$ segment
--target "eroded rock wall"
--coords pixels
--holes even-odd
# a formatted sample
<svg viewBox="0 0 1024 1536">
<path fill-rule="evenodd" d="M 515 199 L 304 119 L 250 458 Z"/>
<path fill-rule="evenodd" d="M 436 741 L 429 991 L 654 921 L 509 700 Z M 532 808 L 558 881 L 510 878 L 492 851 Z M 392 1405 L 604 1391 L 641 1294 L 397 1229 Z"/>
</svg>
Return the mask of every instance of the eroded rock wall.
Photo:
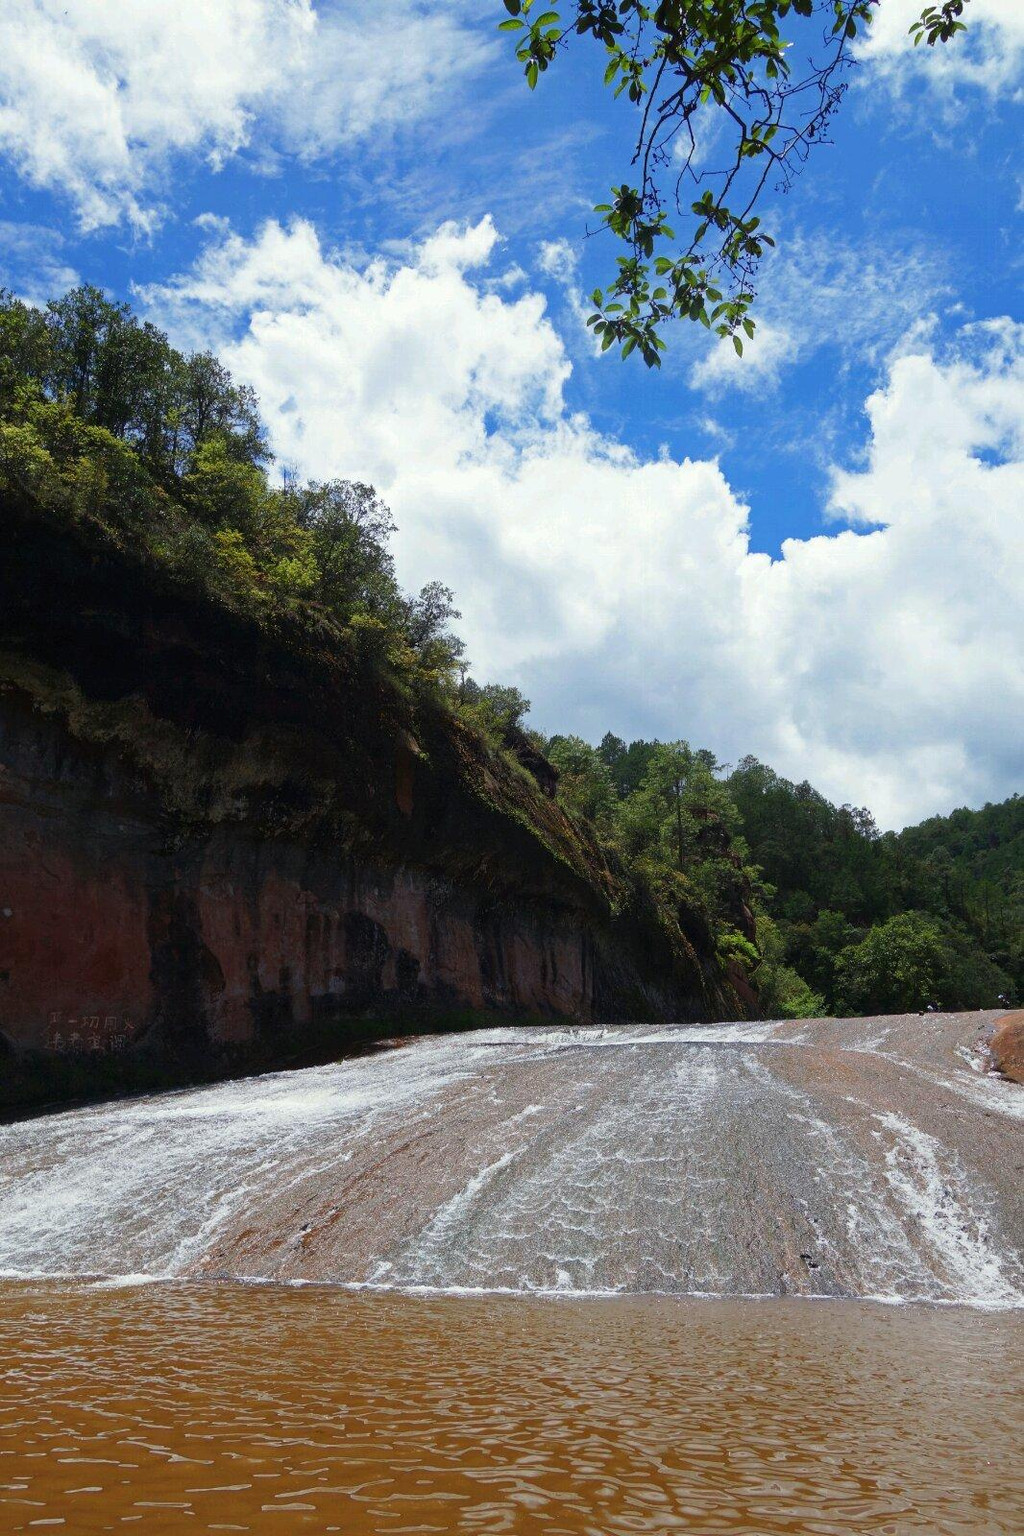
<svg viewBox="0 0 1024 1536">
<path fill-rule="evenodd" d="M 0 700 L 0 1031 L 14 1046 L 53 1052 L 134 1050 L 147 1041 L 180 1056 L 201 1053 L 211 1045 L 279 1039 L 371 1009 L 424 1010 L 490 1009 L 590 1019 L 594 1000 L 592 946 L 582 915 L 535 901 L 512 902 L 485 890 L 457 885 L 424 869 L 362 861 L 330 845 L 262 835 L 242 821 L 183 833 L 165 821 L 158 802 L 112 748 L 89 747 L 71 737 L 56 713 L 43 713 L 9 690 Z"/>
</svg>

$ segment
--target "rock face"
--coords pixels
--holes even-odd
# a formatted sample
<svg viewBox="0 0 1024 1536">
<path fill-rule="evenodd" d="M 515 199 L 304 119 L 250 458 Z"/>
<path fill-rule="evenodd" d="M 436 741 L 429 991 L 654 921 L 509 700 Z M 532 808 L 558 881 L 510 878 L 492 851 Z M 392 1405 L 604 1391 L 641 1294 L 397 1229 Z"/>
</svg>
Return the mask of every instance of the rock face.
<svg viewBox="0 0 1024 1536">
<path fill-rule="evenodd" d="M 1016 1010 L 997 1019 L 990 1045 L 991 1056 L 999 1072 L 1012 1081 L 1024 1084 L 1024 1010 Z"/>
<path fill-rule="evenodd" d="M 504 1009 L 589 1019 L 595 1011 L 595 948 L 579 913 L 526 901 L 518 906 L 414 868 L 379 864 L 286 837 L 266 838 L 243 825 L 222 825 L 169 844 L 158 805 L 139 788 L 113 750 L 86 752 L 53 715 L 39 714 L 8 694 L 2 711 L 2 842 L 0 873 L 0 1027 L 11 1044 L 50 1051 L 122 1051 L 155 1030 L 169 1043 L 189 1048 L 277 1036 L 369 1008 Z"/>
<path fill-rule="evenodd" d="M 495 750 L 429 699 L 411 699 L 358 650 L 306 630 L 277 629 L 180 589 L 80 528 L 50 530 L 12 507 L 10 557 L 0 571 L 0 1105 L 25 1098 L 15 1079 L 26 1056 L 77 1065 L 71 1079 L 34 1097 L 82 1091 L 80 1065 L 139 1061 L 168 1067 L 161 1082 L 281 1060 L 315 1035 L 329 1052 L 351 1035 L 351 1019 L 400 1020 L 406 1028 L 460 1022 L 473 1010 L 576 1019 L 725 1018 L 743 1014 L 738 980 L 725 974 L 699 907 L 659 908 L 610 869 L 589 828 L 564 815 L 539 764 Z"/>
<path fill-rule="evenodd" d="M 369 1057 L 75 1110 L 0 1129 L 0 1272 L 328 1282 L 450 1290 L 872 1297 L 1021 1308 L 1024 1304 L 1024 1186 L 1019 1169 L 1024 1089 L 979 1070 L 992 1013 L 708 1025 L 498 1026 L 448 1038 L 422 1038 Z"/>
</svg>

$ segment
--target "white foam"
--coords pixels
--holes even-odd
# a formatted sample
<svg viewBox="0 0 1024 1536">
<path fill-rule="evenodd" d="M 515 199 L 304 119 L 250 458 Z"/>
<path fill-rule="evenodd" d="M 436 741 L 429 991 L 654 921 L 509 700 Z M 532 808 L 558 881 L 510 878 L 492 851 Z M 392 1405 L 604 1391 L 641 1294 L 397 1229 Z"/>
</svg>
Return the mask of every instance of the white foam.
<svg viewBox="0 0 1024 1536">
<path fill-rule="evenodd" d="M 1006 1273 L 1009 1265 L 1022 1274 L 1020 1255 L 998 1252 L 993 1244 L 988 1216 L 981 1207 L 958 1157 L 929 1134 L 891 1112 L 874 1116 L 894 1138 L 885 1155 L 886 1176 L 898 1197 L 920 1224 L 925 1239 L 949 1277 L 957 1293 L 956 1298 L 982 1306 L 1000 1307 L 1024 1305 L 1024 1291 Z"/>
<path fill-rule="evenodd" d="M 122 1284 L 180 1276 L 203 1263 L 229 1229 L 258 1224 L 269 1207 L 286 1232 L 302 1232 L 309 1188 L 351 1178 L 352 1159 L 374 1149 L 372 1180 L 392 1176 L 389 1150 L 421 1138 L 445 1160 L 433 1199 L 406 1202 L 412 1226 L 371 1236 L 376 1247 L 340 1281 L 361 1273 L 381 1288 L 457 1294 L 610 1295 L 623 1293 L 749 1294 L 789 1263 L 777 1236 L 783 1228 L 820 1249 L 820 1274 L 780 1274 L 780 1288 L 825 1283 L 889 1300 L 919 1298 L 997 1305 L 1022 1304 L 1019 1258 L 998 1244 L 984 1197 L 944 1147 L 896 1116 L 876 1118 L 878 1154 L 849 1131 L 847 1104 L 857 1107 L 856 1126 L 874 1113 L 866 1099 L 815 1097 L 785 1080 L 795 1060 L 774 1047 L 807 1045 L 791 1025 L 772 1021 L 740 1025 L 498 1030 L 417 1042 L 376 1057 L 84 1109 L 0 1127 L 0 1274 L 129 1277 Z M 958 1062 L 949 1069 L 975 1092 L 986 1095 L 991 1084 Z M 953 1179 L 953 1216 L 941 1192 Z M 400 1156 L 397 1177 L 416 1177 Z"/>
</svg>

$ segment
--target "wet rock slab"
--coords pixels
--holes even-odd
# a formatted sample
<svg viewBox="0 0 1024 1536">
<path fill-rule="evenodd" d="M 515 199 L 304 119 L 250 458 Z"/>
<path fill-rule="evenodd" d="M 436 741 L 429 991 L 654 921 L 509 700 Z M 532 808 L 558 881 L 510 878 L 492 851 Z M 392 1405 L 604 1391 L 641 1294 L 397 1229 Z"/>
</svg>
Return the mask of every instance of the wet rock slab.
<svg viewBox="0 0 1024 1536">
<path fill-rule="evenodd" d="M 987 1071 L 984 1044 L 995 1016 L 981 1013 L 711 1026 L 505 1028 L 408 1044 L 373 1058 L 66 1113 L 0 1129 L 0 1268 L 24 1273 L 190 1275 L 411 1288 L 883 1297 L 1006 1306 L 1024 1303 L 1024 1089 Z"/>
</svg>

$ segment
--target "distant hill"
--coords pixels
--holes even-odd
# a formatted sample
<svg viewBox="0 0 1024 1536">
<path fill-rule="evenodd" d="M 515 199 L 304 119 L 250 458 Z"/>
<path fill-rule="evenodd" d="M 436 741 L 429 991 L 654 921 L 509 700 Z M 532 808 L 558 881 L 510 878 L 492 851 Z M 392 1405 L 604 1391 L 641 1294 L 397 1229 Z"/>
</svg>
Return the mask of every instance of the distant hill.
<svg viewBox="0 0 1024 1536">
<path fill-rule="evenodd" d="M 833 804 L 808 782 L 792 783 L 750 755 L 729 771 L 707 750 L 693 749 L 685 742 L 625 741 L 609 733 L 596 748 L 576 737 L 554 736 L 541 744 L 560 773 L 558 796 L 569 809 L 593 822 L 601 842 L 631 866 L 670 872 L 704 900 L 719 928 L 719 945 L 747 965 L 763 1015 L 859 1014 L 915 1010 L 931 1004 L 958 1008 L 993 1007 L 1024 990 L 1024 801 L 1019 797 L 975 811 L 961 810 L 899 833 L 880 833 L 868 808 Z"/>
<path fill-rule="evenodd" d="M 1024 990 L 1024 799 L 1019 795 L 979 810 L 961 809 L 896 833 L 879 834 L 869 810 L 832 804 L 808 783 L 794 784 L 749 757 L 724 782 L 739 811 L 752 862 L 763 872 L 765 910 L 781 934 L 784 961 L 834 1008 L 861 1012 L 882 1004 L 911 1006 L 924 997 L 954 1007 L 994 1006 L 1000 994 L 1011 996 Z M 903 939 L 899 955 L 878 953 L 876 970 L 913 975 L 901 994 L 898 979 L 887 992 L 880 975 L 871 1000 L 853 979 L 857 966 L 850 957 L 839 965 L 840 953 L 866 943 L 871 934 L 900 918 L 890 937 Z M 911 964 L 906 945 L 932 957 L 922 964 Z M 875 937 L 857 963 L 866 965 L 882 941 Z"/>
<path fill-rule="evenodd" d="M 1019 899 L 1024 866 L 1024 797 L 1017 794 L 998 804 L 988 803 L 979 810 L 961 808 L 944 817 L 933 817 L 898 834 L 898 842 L 912 856 L 923 861 L 931 859 L 945 865 L 947 857 L 953 884 L 983 886 L 1008 898 L 1016 890 Z M 962 896 L 966 900 L 976 899 L 976 893 L 965 889 Z"/>
</svg>

